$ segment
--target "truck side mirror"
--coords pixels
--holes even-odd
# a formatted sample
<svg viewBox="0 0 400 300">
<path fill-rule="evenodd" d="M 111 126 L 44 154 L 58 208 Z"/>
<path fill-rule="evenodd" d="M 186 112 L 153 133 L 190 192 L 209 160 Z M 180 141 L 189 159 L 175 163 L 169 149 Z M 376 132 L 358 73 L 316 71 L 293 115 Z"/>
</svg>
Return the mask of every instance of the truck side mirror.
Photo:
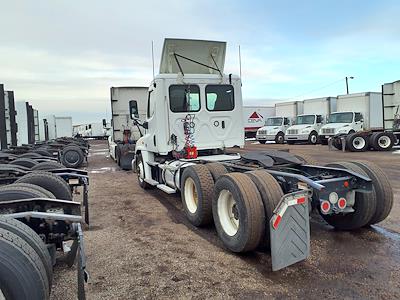
<svg viewBox="0 0 400 300">
<path fill-rule="evenodd" d="M 103 128 L 104 126 L 105 128 L 107 124 L 106 123 L 106 119 L 102 119 Z"/>
<path fill-rule="evenodd" d="M 129 108 L 130 114 L 130 118 L 134 120 L 138 120 L 139 119 L 139 115 L 137 102 L 136 100 L 132 100 L 130 101 L 129 102 Z"/>
</svg>

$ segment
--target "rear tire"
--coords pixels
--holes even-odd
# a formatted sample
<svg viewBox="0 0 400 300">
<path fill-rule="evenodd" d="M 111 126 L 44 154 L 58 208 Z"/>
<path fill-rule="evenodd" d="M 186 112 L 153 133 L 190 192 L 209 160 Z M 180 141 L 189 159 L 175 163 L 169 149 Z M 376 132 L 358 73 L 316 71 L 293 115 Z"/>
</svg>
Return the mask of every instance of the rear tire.
<svg viewBox="0 0 400 300">
<path fill-rule="evenodd" d="M 396 138 L 392 133 L 382 132 L 374 132 L 370 137 L 370 144 L 373 148 L 374 150 L 379 151 L 388 151 L 392 149 L 396 142 Z"/>
<path fill-rule="evenodd" d="M 284 194 L 279 184 L 273 176 L 267 172 L 263 170 L 258 170 L 245 173 L 254 183 L 257 187 L 261 197 L 263 203 L 265 215 L 265 233 L 261 239 L 260 246 L 263 249 L 270 249 L 270 239 L 269 220 L 272 218 L 274 210 L 279 203 L 280 200 Z"/>
<path fill-rule="evenodd" d="M 368 150 L 369 148 L 369 141 L 368 136 L 358 133 L 354 133 L 349 135 L 346 137 L 346 148 L 353 152 L 363 152 Z"/>
<path fill-rule="evenodd" d="M 49 299 L 49 287 L 48 280 L 45 268 L 39 256 L 29 244 L 17 235 L 0 228 L 0 289 L 6 299 L 30 299 L 34 300 Z"/>
<path fill-rule="evenodd" d="M 183 208 L 188 219 L 194 226 L 203 226 L 212 223 L 212 202 L 214 186 L 214 181 L 211 173 L 205 165 L 197 165 L 190 166 L 185 168 L 182 174 L 181 185 Z"/>
<path fill-rule="evenodd" d="M 371 219 L 368 224 L 370 225 L 378 223 L 382 221 L 387 218 L 390 213 L 393 206 L 393 191 L 389 180 L 386 174 L 375 164 L 371 162 L 367 161 L 354 161 L 354 163 L 363 169 L 371 180 L 375 191 L 377 204 L 376 208 L 375 213 Z"/>
<path fill-rule="evenodd" d="M 61 157 L 62 164 L 68 168 L 77 168 L 81 166 L 84 160 L 84 155 L 82 150 L 78 146 L 72 145 L 68 145 L 62 149 L 62 159 Z"/>
<path fill-rule="evenodd" d="M 228 173 L 228 171 L 224 165 L 220 163 L 216 162 L 212 163 L 209 163 L 205 164 L 205 165 L 210 172 L 213 178 L 214 182 L 216 182 L 219 177 L 227 173 Z"/>
<path fill-rule="evenodd" d="M 16 183 L 29 183 L 37 185 L 51 192 L 57 199 L 64 200 L 72 200 L 72 195 L 71 190 L 68 184 L 65 180 L 58 176 L 48 172 L 40 171 L 36 171 L 25 175 L 17 180 Z"/>
<path fill-rule="evenodd" d="M 354 212 L 345 214 L 339 214 L 325 215 L 321 213 L 320 214 L 325 221 L 329 224 L 337 229 L 342 230 L 353 230 L 358 229 L 368 224 L 372 218 L 375 213 L 377 203 L 373 193 L 365 193 L 355 192 L 355 202 L 353 206 Z M 358 173 L 361 175 L 368 177 L 365 171 L 358 166 L 353 163 L 349 162 L 336 162 L 325 165 L 328 167 L 332 167 L 348 169 Z"/>
<path fill-rule="evenodd" d="M 53 170 L 62 168 L 66 168 L 63 165 L 57 162 L 53 161 L 43 161 L 45 162 L 41 162 L 31 168 L 31 170 Z"/>
<path fill-rule="evenodd" d="M 21 238 L 31 246 L 36 252 L 39 256 L 46 270 L 50 290 L 52 285 L 53 271 L 52 261 L 48 250 L 45 244 L 39 236 L 30 227 L 19 221 L 15 219 L 6 217 L 0 216 L 0 229 L 3 229 L 15 234 Z"/>
<path fill-rule="evenodd" d="M 10 162 L 10 164 L 15 165 L 17 165 L 25 167 L 31 169 L 36 165 L 38 164 L 38 162 L 30 158 L 19 158 L 15 160 Z"/>
<path fill-rule="evenodd" d="M 253 250 L 258 246 L 265 233 L 265 214 L 262 199 L 257 187 L 251 179 L 246 175 L 242 173 L 229 173 L 219 178 L 215 185 L 212 209 L 216 230 L 225 247 L 234 252 L 245 252 Z"/>
</svg>

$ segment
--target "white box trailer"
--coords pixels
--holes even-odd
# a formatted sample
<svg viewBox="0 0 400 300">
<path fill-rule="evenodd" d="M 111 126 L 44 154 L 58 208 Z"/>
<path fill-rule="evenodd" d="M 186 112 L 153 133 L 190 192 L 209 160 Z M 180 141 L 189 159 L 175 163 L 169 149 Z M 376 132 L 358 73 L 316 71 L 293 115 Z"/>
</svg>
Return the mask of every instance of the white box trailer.
<svg viewBox="0 0 400 300">
<path fill-rule="evenodd" d="M 303 102 L 303 114 L 317 114 L 322 115 L 326 117 L 331 113 L 336 111 L 337 107 L 337 98 L 335 97 L 320 97 L 322 98 L 305 99 Z"/>
<path fill-rule="evenodd" d="M 383 121 L 382 98 L 382 94 L 377 92 L 366 92 L 364 93 L 358 93 L 346 95 L 339 95 L 337 98 L 337 112 L 358 112 L 362 114 L 363 120 L 362 130 L 383 130 Z"/>
<path fill-rule="evenodd" d="M 134 125 L 131 119 L 129 109 L 129 103 L 134 100 L 137 101 L 139 118 L 146 119 L 147 104 L 147 100 L 149 96 L 149 87 L 110 87 L 110 98 L 112 115 L 111 126 L 112 133 L 109 137 L 109 149 L 110 155 L 122 169 L 131 169 L 131 162 L 134 156 L 135 141 L 139 139 L 141 135 L 136 125 Z"/>
<path fill-rule="evenodd" d="M 296 117 L 298 115 L 303 114 L 303 102 L 301 101 L 292 101 L 288 102 L 280 102 L 275 104 L 275 116 L 282 117 L 288 117 L 292 119 Z"/>
<path fill-rule="evenodd" d="M 390 83 L 385 83 L 382 87 L 383 116 L 383 120 L 384 124 L 383 123 L 384 130 L 393 131 L 396 135 L 400 141 L 400 80 Z"/>
<path fill-rule="evenodd" d="M 71 137 L 73 136 L 72 127 L 72 117 L 57 117 L 56 115 L 55 120 L 55 128 L 56 138 L 67 137 Z"/>
<path fill-rule="evenodd" d="M 265 125 L 267 118 L 275 115 L 275 106 L 243 106 L 243 113 L 244 123 L 245 137 L 249 138 L 250 137 L 255 137 L 257 130 Z"/>
</svg>

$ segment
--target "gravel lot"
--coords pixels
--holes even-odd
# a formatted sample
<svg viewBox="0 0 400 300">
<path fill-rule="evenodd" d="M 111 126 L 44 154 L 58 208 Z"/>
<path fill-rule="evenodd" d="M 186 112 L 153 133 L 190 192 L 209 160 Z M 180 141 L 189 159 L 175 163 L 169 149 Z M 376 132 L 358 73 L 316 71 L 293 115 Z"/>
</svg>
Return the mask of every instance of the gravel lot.
<svg viewBox="0 0 400 300">
<path fill-rule="evenodd" d="M 373 152 L 359 154 L 328 151 L 326 146 L 295 145 L 290 147 L 313 157 L 322 164 L 333 161 L 363 159 L 374 161 L 385 170 L 390 177 L 395 194 L 395 205 L 389 218 L 377 226 L 353 232 L 337 232 L 327 225 L 317 216 L 313 216 L 311 223 L 311 255 L 309 259 L 278 272 L 271 272 L 271 260 L 268 253 L 255 252 L 244 255 L 237 255 L 225 250 L 212 227 L 199 229 L 192 226 L 185 220 L 179 196 L 169 196 L 158 190 L 145 192 L 139 187 L 135 174 L 120 170 L 107 155 L 106 142 L 93 142 L 89 159 L 90 185 L 91 226 L 84 231 L 89 271 L 91 276 L 87 291 L 88 299 L 182 298 L 237 298 L 244 299 L 267 298 L 283 298 L 332 299 L 336 298 L 359 299 L 400 299 L 400 154 Z M 56 268 L 52 299 L 75 299 L 76 278 L 75 271 L 60 263 Z M 247 142 L 246 149 L 241 151 L 289 148 L 287 145 L 261 145 L 255 142 Z"/>
</svg>

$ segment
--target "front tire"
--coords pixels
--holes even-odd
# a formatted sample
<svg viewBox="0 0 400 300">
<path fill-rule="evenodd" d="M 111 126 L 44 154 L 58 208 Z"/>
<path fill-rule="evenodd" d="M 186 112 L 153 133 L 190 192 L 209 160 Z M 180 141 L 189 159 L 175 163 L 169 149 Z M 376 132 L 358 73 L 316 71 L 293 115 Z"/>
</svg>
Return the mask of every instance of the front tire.
<svg viewBox="0 0 400 300">
<path fill-rule="evenodd" d="M 152 186 L 145 182 L 145 171 L 143 159 L 141 154 L 137 154 L 136 159 L 136 171 L 138 179 L 139 186 L 145 190 L 150 188 Z"/>
<path fill-rule="evenodd" d="M 284 138 L 284 134 L 283 132 L 279 132 L 276 136 L 275 139 L 275 143 L 278 144 L 284 144 L 285 139 Z"/>
<path fill-rule="evenodd" d="M 308 141 L 310 144 L 315 145 L 318 143 L 318 134 L 314 131 L 315 132 L 311 132 L 309 136 Z"/>
</svg>

